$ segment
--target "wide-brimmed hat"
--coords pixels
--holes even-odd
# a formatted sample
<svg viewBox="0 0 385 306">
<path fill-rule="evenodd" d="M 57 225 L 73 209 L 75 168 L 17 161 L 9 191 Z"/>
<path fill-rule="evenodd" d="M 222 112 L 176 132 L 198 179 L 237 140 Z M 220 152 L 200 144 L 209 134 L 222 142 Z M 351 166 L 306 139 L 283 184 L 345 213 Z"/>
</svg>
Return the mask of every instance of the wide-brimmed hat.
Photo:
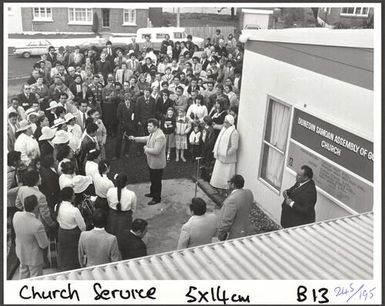
<svg viewBox="0 0 385 306">
<path fill-rule="evenodd" d="M 71 113 L 67 113 L 64 118 L 65 122 L 67 123 L 71 120 L 75 118 L 77 118 Z"/>
<path fill-rule="evenodd" d="M 29 117 L 33 115 L 37 116 L 38 118 L 39 114 L 32 108 L 28 108 L 30 109 L 27 109 L 25 113 L 26 115 L 26 119 L 29 120 Z"/>
<path fill-rule="evenodd" d="M 55 136 L 53 140 L 52 141 L 53 144 L 64 144 L 69 142 L 69 137 L 66 131 L 62 130 L 58 130 L 60 131 L 57 131 Z"/>
<path fill-rule="evenodd" d="M 39 138 L 40 142 L 42 140 L 48 140 L 54 138 L 56 131 L 56 129 L 53 129 L 49 127 L 45 126 L 44 126 L 41 131 L 42 135 Z"/>
<path fill-rule="evenodd" d="M 60 106 L 56 101 L 51 101 L 50 104 L 49 108 L 47 108 L 47 110 L 51 110 Z"/>
<path fill-rule="evenodd" d="M 52 128 L 55 128 L 61 125 L 66 123 L 66 122 L 63 118 L 59 118 L 54 120 L 54 124 L 53 124 Z"/>
<path fill-rule="evenodd" d="M 19 127 L 16 132 L 19 132 L 27 130 L 27 129 L 32 127 L 32 124 L 26 120 L 22 120 L 21 122 L 20 120 Z"/>
</svg>

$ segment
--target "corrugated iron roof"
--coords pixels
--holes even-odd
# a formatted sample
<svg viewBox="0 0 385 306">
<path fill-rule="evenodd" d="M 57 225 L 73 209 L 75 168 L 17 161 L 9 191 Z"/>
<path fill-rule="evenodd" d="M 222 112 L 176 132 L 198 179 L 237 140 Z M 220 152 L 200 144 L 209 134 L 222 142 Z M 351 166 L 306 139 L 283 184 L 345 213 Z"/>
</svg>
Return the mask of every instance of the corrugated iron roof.
<svg viewBox="0 0 385 306">
<path fill-rule="evenodd" d="M 143 280 L 224 279 L 372 279 L 373 273 L 373 212 L 361 214 L 257 235 L 180 250 L 102 265 L 44 276 L 34 279 L 47 280 Z"/>
</svg>

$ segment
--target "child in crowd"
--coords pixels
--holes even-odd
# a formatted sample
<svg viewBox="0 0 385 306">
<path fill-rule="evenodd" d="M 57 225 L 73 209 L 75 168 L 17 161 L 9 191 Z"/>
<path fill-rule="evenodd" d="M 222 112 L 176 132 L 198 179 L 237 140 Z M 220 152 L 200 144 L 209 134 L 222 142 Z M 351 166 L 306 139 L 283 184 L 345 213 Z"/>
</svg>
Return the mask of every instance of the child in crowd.
<svg viewBox="0 0 385 306">
<path fill-rule="evenodd" d="M 170 160 L 171 149 L 176 147 L 175 134 L 176 122 L 174 114 L 174 109 L 170 106 L 167 111 L 166 115 L 162 120 L 162 122 L 161 127 L 166 137 L 167 158 L 167 161 L 171 161 Z"/>
<path fill-rule="evenodd" d="M 191 129 L 191 125 L 190 121 L 186 116 L 186 112 L 182 109 L 178 109 L 178 116 L 176 120 L 175 138 L 176 144 L 176 162 L 180 161 L 179 160 L 179 151 L 180 153 L 180 157 L 184 163 L 186 160 L 184 156 L 184 152 L 187 148 L 187 135 L 190 131 Z"/>
<path fill-rule="evenodd" d="M 200 128 L 198 124 L 194 123 L 193 127 L 193 131 L 191 133 L 189 137 L 189 141 L 191 148 L 191 155 L 194 161 L 196 157 L 200 156 L 201 140 L 201 133 Z"/>
</svg>

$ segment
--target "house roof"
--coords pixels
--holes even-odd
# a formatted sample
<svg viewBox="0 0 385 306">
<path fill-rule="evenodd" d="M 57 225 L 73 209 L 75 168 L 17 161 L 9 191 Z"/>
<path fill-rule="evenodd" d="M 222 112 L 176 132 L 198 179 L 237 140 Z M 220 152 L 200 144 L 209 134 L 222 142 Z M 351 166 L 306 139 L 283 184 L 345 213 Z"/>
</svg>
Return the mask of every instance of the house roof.
<svg viewBox="0 0 385 306">
<path fill-rule="evenodd" d="M 276 42 L 285 43 L 320 45 L 331 46 L 363 48 L 373 48 L 374 30 L 372 29 L 340 29 L 342 30 L 323 28 L 286 28 L 284 29 L 277 29 L 273 30 L 269 29 L 261 30 L 243 30 L 242 34 L 247 40 L 256 41 Z"/>
<path fill-rule="evenodd" d="M 373 212 L 357 215 L 256 235 L 180 250 L 96 266 L 39 277 L 34 279 L 47 280 L 158 280 L 169 279 L 173 280 L 190 279 L 371 279 L 373 275 Z"/>
</svg>

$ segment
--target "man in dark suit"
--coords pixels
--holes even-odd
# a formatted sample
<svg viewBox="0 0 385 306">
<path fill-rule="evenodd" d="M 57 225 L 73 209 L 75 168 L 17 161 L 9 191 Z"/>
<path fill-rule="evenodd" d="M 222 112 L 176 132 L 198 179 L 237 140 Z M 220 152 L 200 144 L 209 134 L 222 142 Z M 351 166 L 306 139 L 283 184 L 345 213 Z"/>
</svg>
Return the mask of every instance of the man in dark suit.
<svg viewBox="0 0 385 306">
<path fill-rule="evenodd" d="M 139 44 L 136 43 L 136 38 L 134 37 L 132 37 L 132 43 L 128 44 L 127 51 L 133 50 L 136 55 L 140 54 L 139 53 Z"/>
<path fill-rule="evenodd" d="M 57 204 L 60 190 L 59 183 L 59 176 L 54 167 L 54 160 L 53 155 L 45 155 L 41 161 L 40 175 L 41 179 L 41 183 L 39 187 L 40 191 L 45 195 L 47 200 L 48 206 L 51 212 L 52 217 L 53 216 L 54 208 L 55 204 Z"/>
<path fill-rule="evenodd" d="M 95 73 L 97 74 L 101 74 L 103 77 L 105 85 L 106 83 L 107 85 L 107 78 L 108 74 L 112 74 L 113 72 L 113 66 L 110 61 L 107 60 L 105 52 L 100 55 L 100 60 L 96 62 L 95 69 Z"/>
<path fill-rule="evenodd" d="M 147 127 L 147 123 L 148 119 L 156 117 L 156 102 L 154 98 L 150 96 L 151 92 L 151 88 L 145 88 L 143 96 L 138 97 L 136 104 L 135 111 L 135 121 L 138 127 L 138 136 L 147 136 L 148 134 Z M 143 150 L 143 146 L 137 144 L 137 155 L 142 154 Z"/>
<path fill-rule="evenodd" d="M 30 93 L 30 89 L 31 89 L 29 84 L 24 84 L 22 90 L 23 92 L 18 95 L 17 98 L 17 99 L 22 107 L 26 110 L 32 106 L 32 103 L 37 101 L 36 97 L 34 94 Z"/>
<path fill-rule="evenodd" d="M 112 160 L 115 160 L 119 158 L 121 154 L 121 149 L 123 141 L 125 143 L 124 148 L 124 155 L 128 158 L 129 149 L 131 142 L 128 141 L 128 138 L 122 136 L 126 133 L 126 136 L 134 135 L 135 131 L 134 103 L 131 100 L 130 94 L 125 94 L 125 101 L 119 104 L 117 108 L 118 133 L 116 139 L 115 154 Z"/>
<path fill-rule="evenodd" d="M 250 234 L 251 224 L 249 218 L 251 210 L 254 204 L 254 200 L 252 192 L 247 189 L 243 189 L 244 185 L 244 178 L 240 175 L 234 175 L 228 182 L 230 194 L 225 200 L 221 209 L 220 220 L 218 230 L 218 239 L 222 241 L 228 239 L 232 239 L 246 236 Z"/>
<path fill-rule="evenodd" d="M 128 259 L 146 256 L 147 254 L 147 248 L 145 244 L 142 239 L 147 232 L 147 228 L 148 222 L 142 219 L 135 219 L 132 224 L 130 230 L 126 230 L 119 234 L 117 238 L 118 240 L 118 244 L 123 260 Z"/>
<path fill-rule="evenodd" d="M 282 204 L 281 225 L 285 228 L 292 227 L 315 222 L 315 209 L 314 209 L 317 199 L 317 194 L 315 184 L 313 180 L 313 170 L 308 166 L 304 165 L 297 174 L 296 178 L 296 182 L 290 189 L 283 191 L 284 200 Z"/>
<path fill-rule="evenodd" d="M 169 90 L 166 89 L 161 91 L 161 95 L 158 99 L 157 104 L 156 110 L 157 108 L 157 119 L 160 120 L 166 115 L 167 111 L 171 106 L 173 109 L 175 104 L 174 101 L 169 98 L 170 92 L 169 94 Z"/>
<path fill-rule="evenodd" d="M 56 51 L 55 47 L 51 46 L 48 48 L 47 59 L 50 63 L 51 62 L 53 68 L 56 65 L 57 59 L 55 51 Z"/>
<path fill-rule="evenodd" d="M 80 151 L 78 157 L 79 166 L 79 170 L 80 174 L 85 174 L 85 165 L 87 157 L 88 154 L 90 150 L 95 149 L 99 149 L 98 144 L 96 138 L 96 134 L 98 129 L 98 125 L 94 123 L 91 123 L 86 126 L 86 132 L 80 146 Z"/>
</svg>

